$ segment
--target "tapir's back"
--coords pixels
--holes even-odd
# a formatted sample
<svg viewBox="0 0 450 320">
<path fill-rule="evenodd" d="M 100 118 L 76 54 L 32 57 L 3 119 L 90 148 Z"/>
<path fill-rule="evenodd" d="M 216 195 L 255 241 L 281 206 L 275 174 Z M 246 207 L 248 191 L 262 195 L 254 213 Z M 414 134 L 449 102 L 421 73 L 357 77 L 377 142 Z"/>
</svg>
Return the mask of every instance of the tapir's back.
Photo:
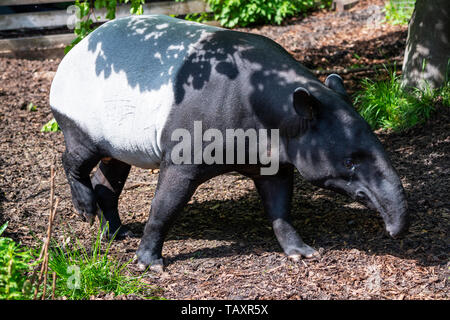
<svg viewBox="0 0 450 320">
<path fill-rule="evenodd" d="M 161 158 L 161 131 L 176 100 L 174 80 L 182 65 L 192 49 L 203 37 L 222 29 L 198 24 L 159 15 L 148 15 L 123 18 L 106 23 L 97 29 L 73 48 L 66 56 L 61 63 L 52 85 L 50 96 L 50 104 L 57 120 L 60 113 L 73 122 L 91 138 L 94 143 L 109 152 L 111 156 L 131 164 L 142 167 L 157 167 Z M 64 132 L 65 123 L 59 123 Z"/>
<path fill-rule="evenodd" d="M 56 119 L 66 135 L 65 127 L 78 127 L 105 154 L 132 165 L 147 168 L 157 167 L 162 159 L 163 149 L 161 138 L 164 132 L 183 127 L 183 120 L 194 116 L 208 127 L 221 128 L 242 127 L 252 127 L 254 124 L 242 124 L 244 120 L 271 114 L 270 121 L 274 122 L 275 117 L 291 112 L 290 95 L 301 82 L 306 83 L 310 76 L 286 51 L 273 41 L 262 36 L 203 25 L 160 15 L 149 15 L 121 18 L 104 24 L 75 46 L 61 62 L 51 88 L 50 103 Z M 173 114 L 177 121 L 168 118 Z"/>
</svg>

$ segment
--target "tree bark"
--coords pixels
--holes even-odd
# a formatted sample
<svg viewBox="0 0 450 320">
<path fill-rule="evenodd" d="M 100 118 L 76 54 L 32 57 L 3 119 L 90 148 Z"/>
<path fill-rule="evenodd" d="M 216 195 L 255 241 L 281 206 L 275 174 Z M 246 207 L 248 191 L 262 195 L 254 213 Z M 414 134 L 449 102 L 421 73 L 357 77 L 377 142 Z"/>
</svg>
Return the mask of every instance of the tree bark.
<svg viewBox="0 0 450 320">
<path fill-rule="evenodd" d="M 450 69 L 450 19 L 449 15 L 450 9 L 450 0 L 417 0 L 415 6 L 414 12 L 409 23 L 408 35 L 403 66 L 403 85 L 410 87 L 424 88 L 427 84 L 434 89 L 440 87 L 448 80 Z"/>
</svg>

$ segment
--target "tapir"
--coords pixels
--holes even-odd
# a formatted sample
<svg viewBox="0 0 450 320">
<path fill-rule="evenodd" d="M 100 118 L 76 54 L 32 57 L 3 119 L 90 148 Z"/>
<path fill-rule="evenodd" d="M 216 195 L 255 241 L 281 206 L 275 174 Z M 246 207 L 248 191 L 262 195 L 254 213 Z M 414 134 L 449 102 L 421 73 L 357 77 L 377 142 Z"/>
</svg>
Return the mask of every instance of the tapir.
<svg viewBox="0 0 450 320">
<path fill-rule="evenodd" d="M 237 172 L 253 180 L 277 239 L 285 254 L 294 260 L 318 256 L 318 251 L 304 243 L 290 222 L 290 212 L 295 168 L 305 180 L 315 185 L 347 195 L 380 213 L 388 233 L 395 239 L 408 229 L 408 214 L 404 188 L 399 177 L 382 145 L 367 123 L 355 109 L 339 75 L 332 74 L 322 83 L 277 43 L 264 36 L 214 27 L 161 15 L 144 15 L 117 19 L 103 24 L 77 44 L 61 61 L 51 86 L 50 103 L 53 114 L 63 133 L 66 147 L 61 160 L 70 187 L 74 208 L 85 220 L 92 221 L 98 215 L 118 238 L 129 235 L 130 231 L 121 224 L 118 211 L 118 200 L 131 166 L 160 169 L 158 180 L 148 219 L 136 254 L 137 264 L 142 269 L 151 268 L 159 271 L 163 268 L 162 247 L 169 228 L 200 184 L 216 176 L 230 172 Z M 250 134 L 244 137 L 244 142 L 221 146 L 230 129 L 246 133 L 266 133 L 264 139 L 250 140 Z M 263 172 L 268 163 L 263 156 L 276 156 L 277 165 L 272 172 Z M 188 147 L 195 146 L 209 150 L 209 161 Z M 254 157 L 250 156 L 265 142 L 270 148 Z M 205 135 L 194 137 L 200 124 Z M 179 144 L 190 136 L 191 140 L 181 148 Z M 244 159 L 235 156 L 239 151 L 244 153 Z M 89 174 L 98 165 L 95 174 Z"/>
</svg>

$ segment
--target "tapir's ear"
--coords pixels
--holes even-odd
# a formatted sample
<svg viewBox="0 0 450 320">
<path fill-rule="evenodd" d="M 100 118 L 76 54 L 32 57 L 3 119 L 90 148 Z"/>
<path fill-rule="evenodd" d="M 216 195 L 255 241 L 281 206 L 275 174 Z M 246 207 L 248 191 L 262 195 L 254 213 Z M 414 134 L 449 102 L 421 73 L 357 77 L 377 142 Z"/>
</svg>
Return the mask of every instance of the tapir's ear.
<svg viewBox="0 0 450 320">
<path fill-rule="evenodd" d="M 318 103 L 318 101 L 310 94 L 308 90 L 302 87 L 298 87 L 300 88 L 295 89 L 293 96 L 293 105 L 296 112 L 302 119 L 308 120 L 312 120 L 314 116 L 314 111 Z"/>
<path fill-rule="evenodd" d="M 280 127 L 281 134 L 290 138 L 292 138 L 301 135 L 306 132 L 311 125 L 312 120 L 314 119 L 315 113 L 319 104 L 315 97 L 310 94 L 308 90 L 302 87 L 299 87 L 294 91 L 293 96 L 293 106 L 297 115 L 284 120 Z"/>
<path fill-rule="evenodd" d="M 329 88 L 345 96 L 346 97 L 348 96 L 343 83 L 343 79 L 337 74 L 330 74 L 326 79 L 325 81 L 325 85 Z"/>
</svg>

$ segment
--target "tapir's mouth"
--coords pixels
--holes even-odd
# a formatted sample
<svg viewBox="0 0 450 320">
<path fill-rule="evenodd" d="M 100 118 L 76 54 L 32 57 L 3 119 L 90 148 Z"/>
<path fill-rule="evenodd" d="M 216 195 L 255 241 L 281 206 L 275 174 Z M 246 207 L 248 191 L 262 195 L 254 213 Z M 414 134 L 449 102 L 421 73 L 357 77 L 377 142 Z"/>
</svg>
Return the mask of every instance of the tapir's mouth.
<svg viewBox="0 0 450 320">
<path fill-rule="evenodd" d="M 374 210 L 378 210 L 380 206 L 379 207 L 378 201 L 375 200 L 374 197 L 370 197 L 367 192 L 362 190 L 358 190 L 352 198 L 357 201 L 361 203 L 370 209 Z"/>
</svg>

